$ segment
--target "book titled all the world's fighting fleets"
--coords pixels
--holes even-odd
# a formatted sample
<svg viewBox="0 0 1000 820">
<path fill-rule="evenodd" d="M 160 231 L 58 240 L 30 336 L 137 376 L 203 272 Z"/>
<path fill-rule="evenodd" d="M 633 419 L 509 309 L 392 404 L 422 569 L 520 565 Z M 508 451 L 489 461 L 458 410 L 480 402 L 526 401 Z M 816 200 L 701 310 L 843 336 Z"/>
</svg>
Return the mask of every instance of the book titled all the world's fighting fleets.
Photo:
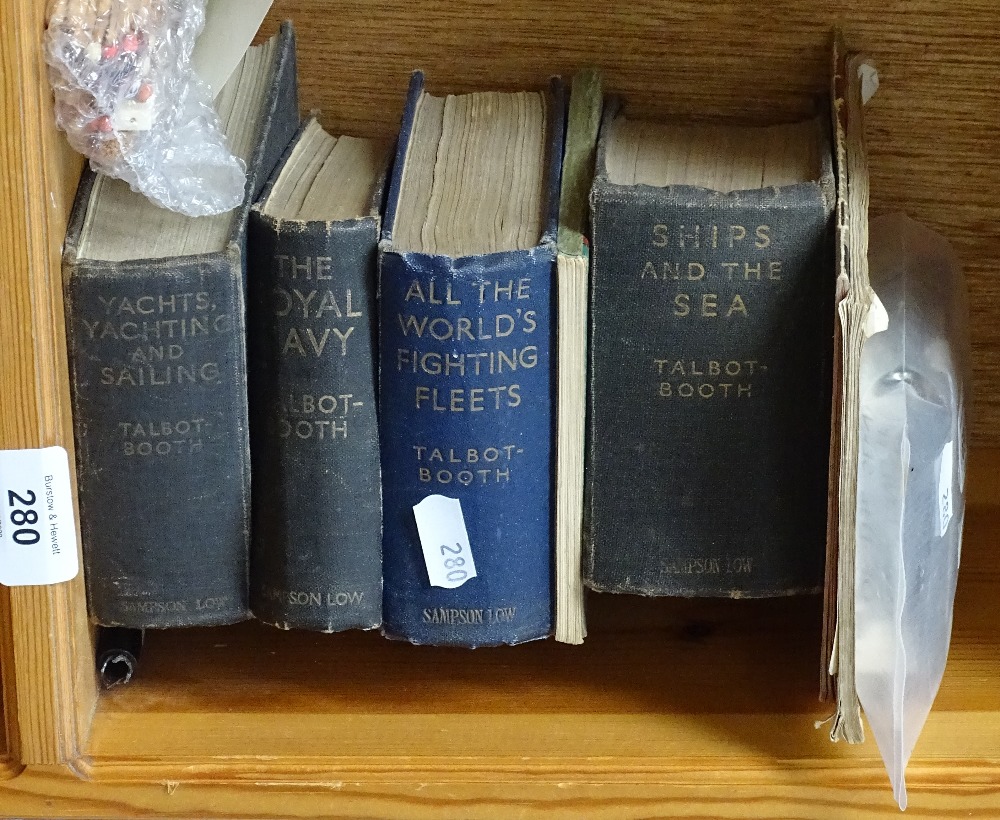
<svg viewBox="0 0 1000 820">
<path fill-rule="evenodd" d="M 319 630 L 372 629 L 411 643 L 481 647 L 546 638 L 579 644 L 585 636 L 584 589 L 650 595 L 759 597 L 820 589 L 826 528 L 834 280 L 830 222 L 834 202 L 828 130 L 822 119 L 765 127 L 669 126 L 626 119 L 620 100 L 603 101 L 597 72 L 525 91 L 432 95 L 414 73 L 394 154 L 387 144 L 328 134 L 315 119 L 299 123 L 291 30 L 244 63 L 265 78 L 225 104 L 247 137 L 251 181 L 243 208 L 216 223 L 166 216 L 106 179 L 84 176 L 66 251 L 66 291 L 81 510 L 90 612 L 100 624 L 144 628 L 230 623 L 254 616 L 278 627 Z M 154 250 L 135 238 L 156 234 Z"/>
</svg>

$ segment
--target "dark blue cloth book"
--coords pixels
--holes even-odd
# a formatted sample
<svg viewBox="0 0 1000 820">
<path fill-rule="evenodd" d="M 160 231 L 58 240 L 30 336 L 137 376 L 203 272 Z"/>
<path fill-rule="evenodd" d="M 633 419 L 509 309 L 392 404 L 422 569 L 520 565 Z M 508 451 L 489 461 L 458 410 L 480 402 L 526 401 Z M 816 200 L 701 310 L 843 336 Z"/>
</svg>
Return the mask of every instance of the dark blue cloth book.
<svg viewBox="0 0 1000 820">
<path fill-rule="evenodd" d="M 249 210 L 299 126 L 295 38 L 290 22 L 272 39 L 228 81 L 223 94 L 233 96 L 245 82 L 260 90 L 228 122 L 229 137 L 246 145 L 247 183 L 245 203 L 229 213 L 208 217 L 186 217 L 164 211 L 120 182 L 87 170 L 82 177 L 64 248 L 64 286 L 83 554 L 90 616 L 99 624 L 137 629 L 231 624 L 249 617 L 250 467 L 245 323 L 246 231 Z"/>
<path fill-rule="evenodd" d="M 250 608 L 256 618 L 281 628 L 300 628 L 328 632 L 377 628 L 381 621 L 381 503 L 375 393 L 375 271 L 386 150 L 372 141 L 327 135 L 314 118 L 304 125 L 250 215 L 248 229 L 248 338 L 252 490 L 252 532 L 250 570 Z M 310 186 L 305 196 L 299 194 L 305 182 Z"/>
<path fill-rule="evenodd" d="M 413 75 L 399 140 L 380 247 L 380 437 L 383 479 L 383 628 L 386 636 L 423 644 L 478 646 L 519 643 L 548 636 L 552 630 L 553 399 L 554 267 L 565 104 L 561 82 L 554 80 L 544 100 L 544 137 L 534 157 L 541 157 L 536 239 L 513 250 L 465 255 L 414 250 L 397 229 L 407 216 L 400 210 L 404 175 L 420 173 L 412 157 L 428 151 L 413 138 L 419 105 L 464 105 L 463 97 L 449 97 L 447 102 L 423 94 L 423 75 Z M 449 541 L 446 536 L 419 531 L 413 507 L 433 494 L 459 500 L 468 540 Z M 434 566 L 456 587 L 431 586 Z M 440 150 L 448 144 L 447 120 Z M 468 102 L 471 111 L 486 98 Z M 441 219 L 459 221 L 460 213 Z"/>
</svg>

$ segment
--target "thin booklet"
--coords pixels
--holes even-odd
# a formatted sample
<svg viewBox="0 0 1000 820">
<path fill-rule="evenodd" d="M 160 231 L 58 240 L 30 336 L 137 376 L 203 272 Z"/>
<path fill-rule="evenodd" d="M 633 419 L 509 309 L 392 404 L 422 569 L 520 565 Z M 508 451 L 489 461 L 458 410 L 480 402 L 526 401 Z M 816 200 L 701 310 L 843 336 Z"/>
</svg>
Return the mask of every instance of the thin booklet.
<svg viewBox="0 0 1000 820">
<path fill-rule="evenodd" d="M 868 218 L 869 186 L 862 111 L 865 100 L 876 88 L 874 69 L 864 55 L 848 52 L 839 34 L 834 44 L 833 121 L 837 177 L 836 238 L 838 341 L 837 360 L 834 368 L 835 392 L 830 481 L 830 517 L 835 524 L 828 529 L 827 576 L 823 644 L 824 671 L 820 695 L 837 700 L 830 738 L 859 744 L 864 738 L 855 674 L 855 581 L 858 461 L 859 457 L 860 389 L 861 354 L 865 339 L 876 329 L 885 311 L 872 310 L 877 301 L 868 278 Z"/>
</svg>

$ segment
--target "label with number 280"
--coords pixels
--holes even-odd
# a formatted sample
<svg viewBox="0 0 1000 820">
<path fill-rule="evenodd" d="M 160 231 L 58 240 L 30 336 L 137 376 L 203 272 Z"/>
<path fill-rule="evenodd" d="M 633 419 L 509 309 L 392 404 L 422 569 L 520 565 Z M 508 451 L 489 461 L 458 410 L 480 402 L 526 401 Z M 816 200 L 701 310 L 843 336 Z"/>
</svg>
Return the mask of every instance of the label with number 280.
<svg viewBox="0 0 1000 820">
<path fill-rule="evenodd" d="M 429 581 L 432 586 L 453 589 L 461 586 L 477 574 L 460 501 L 440 495 L 430 495 L 413 507 Z"/>
<path fill-rule="evenodd" d="M 70 580 L 78 574 L 76 532 L 67 453 L 61 446 L 38 449 L 0 451 L 0 583 L 9 586 L 52 584 Z"/>
</svg>

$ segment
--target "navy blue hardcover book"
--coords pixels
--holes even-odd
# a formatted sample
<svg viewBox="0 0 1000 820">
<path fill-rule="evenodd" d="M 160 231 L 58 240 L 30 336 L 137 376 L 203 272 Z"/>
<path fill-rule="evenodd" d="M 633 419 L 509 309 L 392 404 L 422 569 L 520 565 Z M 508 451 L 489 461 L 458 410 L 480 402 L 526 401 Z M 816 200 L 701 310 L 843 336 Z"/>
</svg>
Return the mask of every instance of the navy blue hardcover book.
<svg viewBox="0 0 1000 820">
<path fill-rule="evenodd" d="M 220 93 L 219 100 L 235 110 L 226 128 L 235 145 L 241 145 L 248 172 L 245 203 L 227 214 L 191 218 L 159 208 L 121 183 L 87 169 L 80 182 L 64 248 L 64 287 L 85 578 L 90 616 L 99 624 L 137 629 L 230 624 L 247 619 L 250 516 L 250 467 L 245 324 L 246 230 L 249 210 L 294 135 L 299 123 L 294 30 L 286 21 L 277 36 L 253 49 Z M 246 96 L 246 110 L 234 109 L 244 85 L 260 92 Z"/>
<path fill-rule="evenodd" d="M 370 140 L 328 135 L 313 117 L 304 126 L 248 217 L 248 291 L 250 431 L 252 462 L 252 533 L 250 567 L 250 608 L 256 618 L 281 628 L 301 628 L 328 632 L 379 627 L 381 619 L 381 504 L 375 394 L 375 277 L 384 166 L 388 151 Z"/>
<path fill-rule="evenodd" d="M 552 629 L 553 398 L 554 268 L 565 102 L 561 83 L 554 79 L 547 95 L 468 95 L 443 99 L 424 94 L 422 73 L 413 75 L 399 140 L 380 246 L 380 437 L 383 479 L 383 629 L 386 636 L 416 643 L 473 647 L 517 643 L 549 636 Z M 447 253 L 442 248 L 470 246 L 445 240 L 414 243 L 402 229 L 413 201 L 403 183 L 424 174 L 429 183 L 422 204 L 432 209 L 442 195 L 442 154 L 452 148 L 470 157 L 482 154 L 475 142 L 455 145 L 469 134 L 445 113 L 447 106 L 468 107 L 471 121 L 513 105 L 516 123 L 524 120 L 526 104 L 535 106 L 539 146 L 511 150 L 518 139 L 485 133 L 500 153 L 495 166 L 511 174 L 537 179 L 537 191 L 516 199 L 534 220 L 513 249 L 484 253 Z M 418 529 L 414 507 L 431 495 L 458 499 L 468 541 Z M 489 201 L 463 200 L 433 230 L 423 223 L 424 235 L 455 227 L 467 213 L 485 214 L 500 226 L 505 206 L 475 190 Z M 441 137 L 439 145 L 426 145 L 427 132 Z M 447 585 L 431 585 L 436 572 Z M 421 157 L 431 157 L 430 169 L 421 166 Z"/>
</svg>

